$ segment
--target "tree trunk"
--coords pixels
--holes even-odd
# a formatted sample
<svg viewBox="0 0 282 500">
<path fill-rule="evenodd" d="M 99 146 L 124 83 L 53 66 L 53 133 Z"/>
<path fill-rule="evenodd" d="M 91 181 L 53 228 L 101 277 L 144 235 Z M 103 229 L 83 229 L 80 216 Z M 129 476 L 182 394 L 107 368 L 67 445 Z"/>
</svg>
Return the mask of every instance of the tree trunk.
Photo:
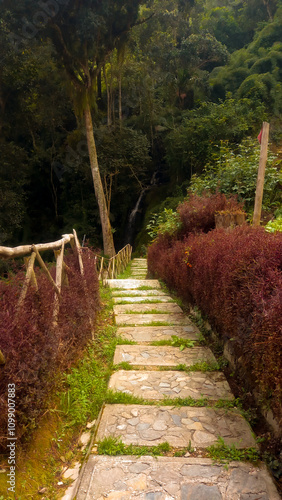
<svg viewBox="0 0 282 500">
<path fill-rule="evenodd" d="M 107 125 L 108 127 L 111 126 L 112 122 L 111 121 L 111 101 L 110 90 L 107 77 L 106 70 L 105 66 L 103 66 L 104 81 L 105 81 L 107 97 Z"/>
<path fill-rule="evenodd" d="M 106 201 L 101 180 L 100 172 L 99 170 L 97 154 L 92 121 L 91 112 L 88 99 L 84 113 L 85 119 L 87 140 L 90 163 L 93 180 L 96 199 L 98 204 L 102 228 L 104 252 L 108 256 L 112 257 L 115 253 L 112 230 L 108 214 Z"/>
<path fill-rule="evenodd" d="M 122 73 L 120 68 L 119 75 L 119 79 L 118 77 L 119 83 L 119 116 L 120 130 L 122 127 Z"/>
</svg>

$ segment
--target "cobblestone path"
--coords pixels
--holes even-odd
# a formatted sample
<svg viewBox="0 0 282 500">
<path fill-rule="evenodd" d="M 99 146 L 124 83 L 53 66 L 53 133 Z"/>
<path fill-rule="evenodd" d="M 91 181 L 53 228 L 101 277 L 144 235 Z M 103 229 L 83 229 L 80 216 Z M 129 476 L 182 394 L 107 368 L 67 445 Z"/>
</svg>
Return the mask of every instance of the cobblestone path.
<svg viewBox="0 0 282 500">
<path fill-rule="evenodd" d="M 115 304 L 114 311 L 118 337 L 124 338 L 124 345 L 117 346 L 114 361 L 117 369 L 110 379 L 109 390 L 143 398 L 147 404 L 105 404 L 101 414 L 95 441 L 99 442 L 108 437 L 120 439 L 125 445 L 154 446 L 167 442 L 175 450 L 187 449 L 183 457 L 120 456 L 114 457 L 96 455 L 94 449 L 85 466 L 75 500 L 130 499 L 159 500 L 279 500 L 279 496 L 268 472 L 263 464 L 256 466 L 241 462 L 232 462 L 227 467 L 202 456 L 207 447 L 216 443 L 220 436 L 227 445 L 234 445 L 239 449 L 257 447 L 256 442 L 248 423 L 237 409 L 220 407 L 223 400 L 228 402 L 234 398 L 225 376 L 218 370 L 214 356 L 210 349 L 199 345 L 200 333 L 178 305 L 162 290 L 157 280 L 146 280 L 147 264 L 145 259 L 134 259 L 132 263 L 132 280 L 109 280 L 108 284 L 112 289 Z M 174 336 L 191 341 L 186 348 L 169 345 L 151 345 L 157 341 L 171 340 Z M 190 399 L 191 406 L 172 406 L 179 398 Z M 204 363 L 210 363 L 213 371 L 200 371 Z M 208 401 L 208 406 L 196 406 L 198 400 Z M 134 346 L 127 341 L 134 341 Z M 197 451 L 192 457 L 193 449 Z"/>
</svg>

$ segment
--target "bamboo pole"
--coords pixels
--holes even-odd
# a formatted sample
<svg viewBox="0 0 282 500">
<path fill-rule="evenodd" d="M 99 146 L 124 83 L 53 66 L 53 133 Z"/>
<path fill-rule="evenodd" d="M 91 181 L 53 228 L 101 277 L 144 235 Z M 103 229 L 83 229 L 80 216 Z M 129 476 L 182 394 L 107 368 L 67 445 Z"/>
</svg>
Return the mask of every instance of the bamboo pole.
<svg viewBox="0 0 282 500">
<path fill-rule="evenodd" d="M 77 252 L 79 264 L 81 274 L 84 278 L 84 268 L 81 253 L 81 247 L 75 229 L 73 229 L 74 236 L 74 240 L 76 245 Z"/>
<path fill-rule="evenodd" d="M 35 287 L 36 291 L 38 291 L 38 286 L 34 269 L 34 267 L 32 268 L 31 277 L 31 282 L 34 287 Z M 27 270 L 28 268 L 28 266 L 31 256 L 27 257 L 24 257 L 24 262 Z"/>
<path fill-rule="evenodd" d="M 101 261 L 99 272 L 98 278 L 99 280 L 102 279 L 102 285 L 103 283 L 103 276 L 104 260 L 104 256 L 103 258 L 102 256 Z"/>
<path fill-rule="evenodd" d="M 8 247 L 0 246 L 0 257 L 4 258 L 19 257 L 30 254 L 32 252 L 32 248 L 35 247 L 39 252 L 49 250 L 60 249 L 63 244 L 71 243 L 74 236 L 73 234 L 62 235 L 62 239 L 54 242 L 41 244 L 31 245 L 25 245 L 12 248 Z"/>
<path fill-rule="evenodd" d="M 36 252 L 32 252 L 31 256 L 28 263 L 27 271 L 25 280 L 23 286 L 20 296 L 17 306 L 17 313 L 21 307 L 23 303 L 27 293 L 28 287 L 32 278 L 32 275 L 34 271 L 34 264 L 36 256 Z"/>
<path fill-rule="evenodd" d="M 53 319 L 54 324 L 56 325 L 59 312 L 60 302 L 60 297 L 62 284 L 63 266 L 64 248 L 65 246 L 63 242 L 61 249 L 61 251 L 56 254 L 55 252 L 55 256 L 57 261 L 56 264 L 56 285 L 59 291 L 59 295 L 55 294 L 54 300 Z"/>
<path fill-rule="evenodd" d="M 268 152 L 269 130 L 269 123 L 263 122 L 262 136 L 261 143 L 261 149 L 259 166 L 257 183 L 255 203 L 253 219 L 253 226 L 258 226 L 260 225 L 262 206 L 263 194 L 264 188 L 265 172 L 267 160 Z"/>
<path fill-rule="evenodd" d="M 62 269 L 62 287 L 64 286 L 68 286 L 69 284 L 68 277 L 66 271 L 68 269 L 69 269 L 67 265 L 66 265 L 64 261 L 63 260 Z M 60 250 L 54 250 L 56 261 L 60 254 Z"/>
<path fill-rule="evenodd" d="M 57 295 L 59 296 L 60 294 L 60 292 L 48 269 L 43 260 L 40 254 L 35 245 L 32 246 L 33 250 L 36 254 L 36 257 L 38 262 L 47 276 L 48 278 L 48 279 L 54 288 Z"/>
<path fill-rule="evenodd" d="M 74 239 L 76 246 L 80 270 L 82 278 L 83 286 L 86 300 L 88 300 L 88 293 L 87 284 L 85 279 L 83 262 L 81 254 L 81 247 L 75 229 L 73 229 Z M 92 338 L 93 341 L 95 337 L 95 334 L 94 325 L 91 317 L 89 315 L 89 321 Z"/>
<path fill-rule="evenodd" d="M 0 365 L 4 365 L 6 362 L 5 357 L 1 350 L 0 351 Z"/>
</svg>

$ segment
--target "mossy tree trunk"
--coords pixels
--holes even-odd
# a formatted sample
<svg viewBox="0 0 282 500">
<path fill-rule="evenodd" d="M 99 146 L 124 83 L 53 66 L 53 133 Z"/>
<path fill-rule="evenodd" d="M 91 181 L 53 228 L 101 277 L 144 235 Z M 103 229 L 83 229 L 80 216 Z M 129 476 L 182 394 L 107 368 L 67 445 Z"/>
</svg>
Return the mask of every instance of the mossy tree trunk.
<svg viewBox="0 0 282 500">
<path fill-rule="evenodd" d="M 95 193 L 99 209 L 103 237 L 104 253 L 111 257 L 115 254 L 115 250 L 112 230 L 109 217 L 108 209 L 101 179 L 98 162 L 97 153 L 94 135 L 91 111 L 88 98 L 84 112 L 88 149 L 91 169 Z"/>
</svg>

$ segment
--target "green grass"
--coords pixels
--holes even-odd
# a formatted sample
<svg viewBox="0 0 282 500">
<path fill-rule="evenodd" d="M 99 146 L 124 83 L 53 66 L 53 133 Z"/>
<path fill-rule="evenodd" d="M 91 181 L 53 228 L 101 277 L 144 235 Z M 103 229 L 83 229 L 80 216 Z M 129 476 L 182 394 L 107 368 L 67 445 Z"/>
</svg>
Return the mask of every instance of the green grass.
<svg viewBox="0 0 282 500">
<path fill-rule="evenodd" d="M 127 305 L 132 304 L 134 306 L 136 304 L 142 304 L 140 305 L 147 304 L 153 304 L 162 303 L 162 301 L 160 300 L 154 300 L 146 299 L 139 302 L 130 302 L 127 300 L 121 300 L 115 303 L 117 305 Z"/>
<path fill-rule="evenodd" d="M 116 345 L 137 345 L 137 342 L 136 341 L 132 341 L 130 340 L 124 339 L 121 337 L 117 336 L 116 339 Z"/>
<path fill-rule="evenodd" d="M 164 311 L 160 311 L 155 309 L 152 309 L 148 311 L 147 310 L 143 311 L 136 311 L 129 309 L 122 314 L 129 314 L 127 315 L 134 314 L 152 314 L 156 315 L 165 314 L 171 314 Z"/>
<path fill-rule="evenodd" d="M 224 443 L 223 438 L 219 437 L 217 443 L 207 448 L 208 456 L 216 462 L 223 463 L 228 463 L 234 461 L 249 461 L 253 463 L 257 463 L 259 459 L 259 453 L 255 448 L 237 449 L 234 444 L 230 446 Z"/>
<path fill-rule="evenodd" d="M 191 397 L 186 397 L 188 398 L 164 398 L 162 401 L 162 405 L 167 406 L 174 406 L 179 407 L 183 406 L 188 407 L 206 407 L 210 405 L 210 401 L 206 398 L 202 397 L 198 399 L 195 399 Z"/>
<path fill-rule="evenodd" d="M 108 390 L 105 397 L 105 403 L 110 404 L 122 404 L 143 405 L 151 405 L 156 404 L 153 402 L 149 402 L 142 398 L 125 393 L 119 392 L 115 392 L 111 390 Z"/>
<path fill-rule="evenodd" d="M 228 409 L 237 408 L 241 410 L 242 408 L 242 404 L 239 398 L 234 399 L 230 400 L 219 399 L 214 405 L 215 408 L 223 408 Z"/>
<path fill-rule="evenodd" d="M 103 327 L 97 329 L 95 340 L 90 342 L 83 358 L 64 376 L 65 386 L 65 390 L 61 395 L 60 405 L 59 410 L 64 417 L 64 426 L 67 428 L 79 425 L 85 425 L 90 417 L 92 420 L 97 417 L 104 400 L 107 390 L 108 381 L 112 372 L 112 365 L 115 349 L 119 339 L 116 336 L 116 327 L 108 323 L 112 313 L 112 305 L 111 294 L 109 289 L 104 288 L 100 291 L 102 302 L 107 304 L 102 314 Z"/>
<path fill-rule="evenodd" d="M 142 325 L 136 325 L 135 323 L 127 324 L 119 324 L 118 326 L 122 328 L 127 327 L 144 326 L 142 327 L 159 326 L 176 326 L 172 323 L 163 321 L 152 321 Z"/>
<path fill-rule="evenodd" d="M 181 371 L 186 372 L 186 373 L 199 371 L 204 373 L 207 372 L 219 371 L 220 369 L 219 364 L 214 362 L 208 363 L 210 362 L 198 362 L 191 365 L 181 364 L 178 365 L 173 367 L 160 367 L 159 369 L 162 371 Z"/>
<path fill-rule="evenodd" d="M 137 290 L 155 290 L 155 288 L 150 286 L 146 286 L 144 285 L 139 287 L 138 286 Z"/>
<path fill-rule="evenodd" d="M 192 340 L 188 339 L 184 339 L 173 335 L 170 340 L 166 340 L 154 341 L 150 344 L 156 346 L 168 346 L 179 347 L 182 352 L 185 348 L 193 348 L 197 342 L 197 341 Z"/>
<path fill-rule="evenodd" d="M 117 279 L 127 279 L 131 278 L 131 272 L 132 274 L 131 267 L 132 262 L 131 260 L 127 266 L 124 271 L 117 276 Z"/>
<path fill-rule="evenodd" d="M 135 369 L 133 365 L 132 365 L 127 362 L 122 362 L 116 365 L 114 365 L 114 369 L 115 371 L 122 370 L 133 370 Z"/>
<path fill-rule="evenodd" d="M 108 455 L 112 456 L 123 455 L 129 455 L 142 456 L 146 455 L 157 456 L 163 456 L 168 453 L 171 449 L 170 445 L 167 442 L 159 444 L 160 445 L 150 447 L 146 446 L 126 445 L 120 440 L 116 438 L 109 437 L 98 443 L 98 455 Z"/>
<path fill-rule="evenodd" d="M 156 406 L 195 407 L 227 408 L 228 409 L 240 407 L 239 404 L 238 399 L 230 400 L 232 401 L 222 399 L 216 402 L 211 401 L 204 397 L 202 397 L 199 399 L 195 399 L 191 397 L 185 398 L 165 398 L 161 400 L 153 401 L 155 400 L 147 400 L 141 397 L 134 396 L 130 394 L 108 390 L 105 399 L 105 403 L 110 404 L 124 404 Z"/>
</svg>

